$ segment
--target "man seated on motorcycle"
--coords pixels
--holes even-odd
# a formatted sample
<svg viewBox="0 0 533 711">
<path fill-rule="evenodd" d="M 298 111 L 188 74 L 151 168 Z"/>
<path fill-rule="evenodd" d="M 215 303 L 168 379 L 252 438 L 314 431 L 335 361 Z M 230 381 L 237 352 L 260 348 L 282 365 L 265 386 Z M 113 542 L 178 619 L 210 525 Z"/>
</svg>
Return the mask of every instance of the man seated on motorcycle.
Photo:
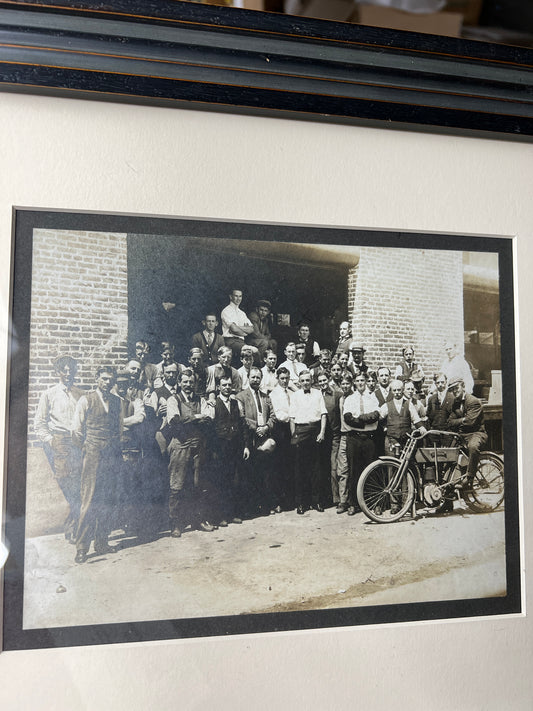
<svg viewBox="0 0 533 711">
<path fill-rule="evenodd" d="M 462 378 L 455 378 L 448 384 L 448 390 L 453 396 L 454 400 L 451 411 L 446 424 L 446 428 L 452 431 L 460 433 L 466 441 L 469 455 L 469 460 L 467 472 L 469 476 L 475 474 L 479 461 L 481 449 L 486 446 L 488 439 L 484 424 L 483 408 L 480 400 L 474 396 L 466 392 L 465 383 Z"/>
</svg>

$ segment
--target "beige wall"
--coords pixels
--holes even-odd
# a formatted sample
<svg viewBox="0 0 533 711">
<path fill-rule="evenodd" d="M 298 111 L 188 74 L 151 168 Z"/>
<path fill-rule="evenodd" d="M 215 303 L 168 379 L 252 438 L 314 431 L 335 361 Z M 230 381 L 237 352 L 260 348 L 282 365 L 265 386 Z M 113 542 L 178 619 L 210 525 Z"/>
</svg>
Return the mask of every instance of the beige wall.
<svg viewBox="0 0 533 711">
<path fill-rule="evenodd" d="M 3 269 L 0 290 L 5 312 L 12 205 L 377 228 L 516 236 L 523 372 L 530 372 L 533 335 L 528 323 L 533 253 L 533 145 L 184 111 L 0 94 L 0 263 Z M 530 709 L 533 692 L 532 666 L 533 621 L 519 617 L 390 627 L 311 631 L 225 638 L 6 653 L 0 654 L 0 701 L 5 709 L 119 709 L 276 708 L 334 709 L 407 707 L 415 709 Z M 532 541 L 533 482 L 528 463 L 533 461 L 532 438 L 524 440 L 524 539 Z M 533 396 L 532 380 L 525 377 L 518 390 L 526 402 Z M 533 562 L 529 549 L 524 561 L 531 572 Z"/>
</svg>

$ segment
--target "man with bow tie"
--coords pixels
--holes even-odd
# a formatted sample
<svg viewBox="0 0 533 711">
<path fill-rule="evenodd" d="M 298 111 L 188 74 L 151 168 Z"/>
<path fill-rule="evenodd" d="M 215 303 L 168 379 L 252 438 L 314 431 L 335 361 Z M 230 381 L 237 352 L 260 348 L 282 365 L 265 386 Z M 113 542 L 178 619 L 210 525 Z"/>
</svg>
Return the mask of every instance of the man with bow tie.
<svg viewBox="0 0 533 711">
<path fill-rule="evenodd" d="M 292 442 L 295 447 L 295 501 L 298 514 L 304 514 L 310 503 L 315 510 L 324 512 L 323 503 L 321 499 L 319 461 L 319 444 L 324 441 L 327 417 L 327 410 L 322 393 L 318 390 L 312 388 L 312 376 L 309 370 L 303 370 L 299 376 L 300 389 L 291 394 L 290 409 L 290 423 Z"/>
</svg>

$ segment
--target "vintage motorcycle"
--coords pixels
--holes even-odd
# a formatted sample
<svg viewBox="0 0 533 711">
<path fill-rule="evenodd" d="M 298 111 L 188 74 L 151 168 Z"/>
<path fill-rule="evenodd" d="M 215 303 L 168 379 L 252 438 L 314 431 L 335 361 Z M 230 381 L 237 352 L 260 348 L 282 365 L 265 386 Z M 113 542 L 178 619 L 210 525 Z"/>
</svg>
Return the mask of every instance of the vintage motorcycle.
<svg viewBox="0 0 533 711">
<path fill-rule="evenodd" d="M 472 476 L 467 475 L 468 451 L 464 438 L 458 433 L 434 430 L 420 432 L 416 430 L 408 435 L 404 448 L 395 456 L 383 456 L 366 467 L 358 480 L 357 497 L 360 508 L 370 519 L 378 523 L 396 522 L 409 512 L 415 517 L 417 504 L 438 510 L 445 509 L 459 494 L 473 512 L 495 511 L 504 501 L 504 467 L 502 458 L 493 452 L 480 452 L 480 460 L 476 471 Z"/>
</svg>

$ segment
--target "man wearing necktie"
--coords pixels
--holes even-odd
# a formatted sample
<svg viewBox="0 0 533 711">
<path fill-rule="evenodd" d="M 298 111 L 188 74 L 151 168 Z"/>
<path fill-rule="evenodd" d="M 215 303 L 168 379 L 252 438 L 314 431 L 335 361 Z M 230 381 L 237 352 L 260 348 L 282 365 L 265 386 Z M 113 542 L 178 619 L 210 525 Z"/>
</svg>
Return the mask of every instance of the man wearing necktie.
<svg viewBox="0 0 533 711">
<path fill-rule="evenodd" d="M 218 363 L 217 352 L 225 344 L 223 336 L 216 331 L 218 324 L 217 316 L 213 313 L 207 313 L 202 321 L 203 330 L 192 335 L 191 348 L 198 348 L 202 351 L 205 367 Z"/>
<path fill-rule="evenodd" d="M 300 389 L 291 395 L 290 410 L 290 422 L 292 443 L 295 447 L 295 501 L 298 514 L 304 514 L 310 504 L 319 512 L 325 511 L 321 499 L 318 446 L 324 440 L 326 428 L 327 409 L 321 391 L 311 388 L 312 378 L 310 370 L 304 370 L 299 377 Z"/>
<path fill-rule="evenodd" d="M 236 395 L 240 406 L 245 425 L 248 429 L 250 445 L 250 456 L 246 468 L 247 472 L 245 484 L 248 490 L 249 502 L 249 510 L 255 510 L 267 515 L 280 507 L 281 494 L 277 485 L 277 480 L 273 476 L 273 454 L 275 447 L 275 441 L 271 438 L 275 420 L 270 398 L 260 391 L 262 376 L 261 370 L 253 365 L 249 374 L 249 386 Z"/>
<path fill-rule="evenodd" d="M 428 401 L 426 414 L 428 422 L 428 429 L 445 430 L 447 421 L 452 409 L 454 401 L 454 396 L 447 390 L 447 378 L 444 373 L 440 372 L 434 375 L 434 382 L 437 390 L 429 397 Z"/>
<path fill-rule="evenodd" d="M 213 461 L 218 504 L 218 524 L 223 527 L 227 526 L 229 522 L 238 524 L 242 523 L 242 511 L 243 503 L 241 493 L 242 462 L 248 460 L 250 455 L 249 442 L 249 430 L 244 424 L 238 402 L 232 394 L 232 377 L 222 376 L 219 385 L 220 392 L 216 399 L 214 411 L 214 422 L 216 437 L 214 441 Z"/>
</svg>

